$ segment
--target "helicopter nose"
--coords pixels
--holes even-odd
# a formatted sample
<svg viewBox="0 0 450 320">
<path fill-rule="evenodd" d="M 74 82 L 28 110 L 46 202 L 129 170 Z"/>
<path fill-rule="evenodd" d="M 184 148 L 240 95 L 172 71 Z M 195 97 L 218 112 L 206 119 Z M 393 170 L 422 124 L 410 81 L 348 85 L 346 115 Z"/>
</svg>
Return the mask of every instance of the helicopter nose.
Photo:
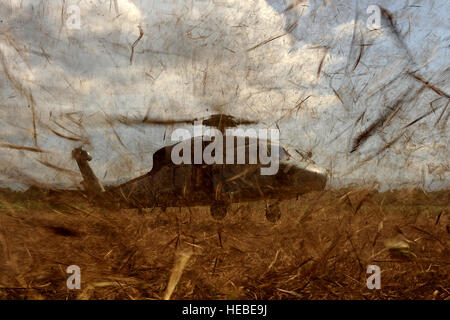
<svg viewBox="0 0 450 320">
<path fill-rule="evenodd" d="M 327 175 L 324 173 L 316 173 L 318 183 L 320 191 L 321 189 L 322 191 L 325 187 L 327 182 Z"/>
<path fill-rule="evenodd" d="M 325 171 L 302 169 L 300 169 L 295 171 L 294 177 L 293 177 L 296 185 L 302 190 L 309 191 L 320 191 L 324 189 L 326 185 L 327 180 L 327 176 Z"/>
</svg>

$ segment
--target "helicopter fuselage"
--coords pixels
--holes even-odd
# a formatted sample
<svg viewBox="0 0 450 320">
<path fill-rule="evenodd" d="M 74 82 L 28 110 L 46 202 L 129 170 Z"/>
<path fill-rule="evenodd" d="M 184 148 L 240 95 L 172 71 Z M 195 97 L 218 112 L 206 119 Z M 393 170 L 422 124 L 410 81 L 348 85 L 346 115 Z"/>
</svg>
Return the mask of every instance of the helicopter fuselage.
<svg viewBox="0 0 450 320">
<path fill-rule="evenodd" d="M 327 179 L 325 170 L 290 157 L 283 148 L 279 147 L 280 154 L 277 158 L 278 164 L 278 171 L 271 175 L 261 175 L 261 168 L 266 166 L 259 162 L 251 164 L 245 163 L 218 163 L 208 164 L 203 162 L 198 164 L 190 163 L 173 164 L 173 153 L 175 145 L 160 148 L 153 156 L 153 167 L 151 171 L 144 175 L 118 186 L 107 187 L 103 198 L 113 202 L 124 208 L 136 208 L 208 206 L 220 203 L 225 205 L 230 203 L 274 199 L 290 199 L 311 191 L 324 190 Z M 245 152 L 247 160 L 251 151 L 252 139 L 247 137 Z M 235 160 L 239 157 L 237 147 L 231 150 L 235 154 Z M 191 138 L 191 143 L 195 144 L 197 138 Z M 209 145 L 203 140 L 203 149 Z M 260 143 L 258 138 L 252 141 Z"/>
</svg>

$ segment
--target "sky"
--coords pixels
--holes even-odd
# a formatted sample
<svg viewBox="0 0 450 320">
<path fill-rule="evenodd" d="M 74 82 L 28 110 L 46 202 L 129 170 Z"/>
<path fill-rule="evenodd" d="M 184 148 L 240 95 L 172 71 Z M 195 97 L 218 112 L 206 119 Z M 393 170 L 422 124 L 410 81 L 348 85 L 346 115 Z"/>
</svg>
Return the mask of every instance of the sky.
<svg viewBox="0 0 450 320">
<path fill-rule="evenodd" d="M 250 0 L 246 1 L 204 0 L 116 0 L 82 1 L 8 0 L 0 4 L 0 125 L 0 185 L 24 189 L 29 182 L 74 188 L 81 179 L 71 155 L 72 148 L 84 145 L 93 157 L 91 164 L 99 179 L 108 184 L 132 178 L 149 171 L 152 166 L 152 154 L 160 147 L 171 144 L 170 134 L 177 126 L 126 125 L 106 120 L 112 117 L 179 119 L 198 118 L 219 112 L 259 121 L 258 128 L 279 128 L 281 143 L 289 149 L 311 154 L 311 160 L 331 173 L 330 186 L 374 184 L 380 188 L 419 187 L 429 190 L 448 188 L 450 163 L 448 118 L 450 26 L 448 1 L 332 1 Z M 379 29 L 372 30 L 367 23 L 369 5 L 376 5 L 386 10 L 381 13 Z M 37 148 L 46 152 L 11 149 L 10 145 Z M 374 130 L 365 138 L 364 133 L 375 126 Z"/>
</svg>

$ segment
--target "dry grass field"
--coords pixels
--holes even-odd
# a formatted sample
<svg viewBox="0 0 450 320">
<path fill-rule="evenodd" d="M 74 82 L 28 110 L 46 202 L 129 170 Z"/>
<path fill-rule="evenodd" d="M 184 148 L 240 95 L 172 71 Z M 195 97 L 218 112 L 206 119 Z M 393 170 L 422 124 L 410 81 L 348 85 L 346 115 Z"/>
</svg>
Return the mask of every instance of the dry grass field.
<svg viewBox="0 0 450 320">
<path fill-rule="evenodd" d="M 135 210 L 108 210 L 90 206 L 80 195 L 49 195 L 36 192 L 19 193 L 6 190 L 0 191 L 0 299 L 165 299 L 322 299 L 450 299 L 450 191 L 425 193 L 417 190 L 400 190 L 381 193 L 366 189 L 345 189 L 308 194 L 297 200 L 284 201 L 281 205 L 283 216 L 277 224 L 266 222 L 263 202 L 234 205 L 224 220 L 219 222 L 210 218 L 207 208 L 168 208 L 165 213 L 157 209 L 140 214 Z M 381 266 L 381 290 L 370 290 L 366 288 L 367 266 L 373 264 Z M 68 290 L 66 284 L 67 277 L 66 267 L 74 264 L 81 268 L 81 290 Z"/>
</svg>

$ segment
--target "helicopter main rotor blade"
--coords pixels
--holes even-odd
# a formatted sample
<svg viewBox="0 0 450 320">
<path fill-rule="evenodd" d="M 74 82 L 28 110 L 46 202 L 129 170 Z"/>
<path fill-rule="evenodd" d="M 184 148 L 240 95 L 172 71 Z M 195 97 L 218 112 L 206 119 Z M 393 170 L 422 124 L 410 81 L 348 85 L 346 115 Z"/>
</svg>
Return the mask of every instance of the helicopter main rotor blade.
<svg viewBox="0 0 450 320">
<path fill-rule="evenodd" d="M 164 125 L 188 124 L 193 125 L 197 121 L 203 120 L 200 118 L 186 119 L 175 120 L 163 119 L 156 119 L 145 117 L 143 119 L 135 118 L 129 118 L 125 116 L 120 115 L 118 116 L 108 116 L 109 121 L 116 121 L 126 125 L 141 125 L 145 124 Z M 241 125 L 247 125 L 259 123 L 257 121 L 242 119 L 235 118 L 232 116 L 224 114 L 215 114 L 205 118 L 203 121 L 203 125 L 214 127 L 219 127 L 224 128 L 235 127 Z"/>
<path fill-rule="evenodd" d="M 244 119 L 239 119 L 229 115 L 223 114 L 214 114 L 207 118 L 207 119 L 203 120 L 203 124 L 207 126 L 216 127 L 220 129 L 227 128 L 236 127 L 239 125 L 246 125 L 259 123 L 256 121 Z"/>
<path fill-rule="evenodd" d="M 129 118 L 125 116 L 108 116 L 108 119 L 112 121 L 116 121 L 126 125 L 142 125 L 146 124 L 163 125 L 187 124 L 194 124 L 195 121 L 199 121 L 196 118 L 192 119 L 171 120 L 159 119 L 153 119 L 146 117 L 142 119 L 136 118 Z"/>
</svg>

